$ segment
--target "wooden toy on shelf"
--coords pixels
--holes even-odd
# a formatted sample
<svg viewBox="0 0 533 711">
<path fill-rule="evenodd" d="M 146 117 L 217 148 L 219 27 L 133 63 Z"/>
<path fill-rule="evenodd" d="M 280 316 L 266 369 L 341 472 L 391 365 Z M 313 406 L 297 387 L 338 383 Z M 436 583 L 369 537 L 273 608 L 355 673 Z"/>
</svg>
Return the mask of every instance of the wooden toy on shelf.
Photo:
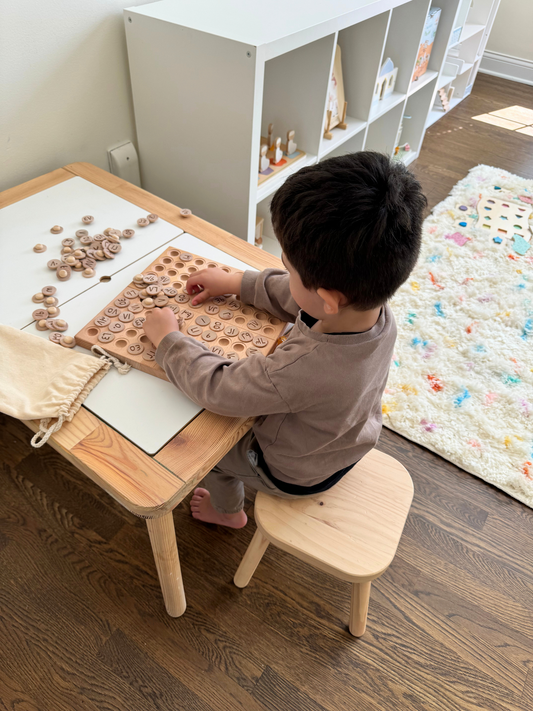
<svg viewBox="0 0 533 711">
<path fill-rule="evenodd" d="M 270 152 L 271 156 L 270 159 L 270 163 L 274 165 L 278 165 L 283 158 L 283 151 L 281 147 L 281 137 L 277 137 L 275 140 Z"/>
<path fill-rule="evenodd" d="M 164 380 L 168 380 L 164 371 L 155 361 L 155 349 L 144 332 L 143 323 L 150 316 L 152 308 L 169 306 L 178 320 L 183 320 L 182 332 L 194 338 L 215 354 L 234 360 L 238 360 L 251 356 L 259 357 L 271 353 L 285 325 L 281 320 L 264 311 L 242 303 L 234 296 L 215 296 L 196 306 L 191 305 L 193 297 L 186 292 L 187 279 L 198 270 L 217 267 L 228 273 L 236 273 L 236 269 L 170 246 L 129 284 L 76 335 L 76 344 L 88 349 L 95 345 L 102 346 L 107 352 L 141 370 Z"/>
<path fill-rule="evenodd" d="M 286 150 L 285 155 L 289 156 L 297 151 L 297 145 L 295 141 L 294 143 L 295 132 L 294 130 L 289 130 L 287 134 Z"/>
<path fill-rule="evenodd" d="M 446 112 L 450 110 L 450 106 L 447 92 L 446 92 L 445 88 L 440 88 L 438 91 L 438 95 L 443 109 Z"/>
<path fill-rule="evenodd" d="M 266 172 L 270 170 L 270 161 L 267 156 L 268 146 L 265 144 L 261 146 L 260 150 L 259 169 L 259 174 L 269 174 Z"/>
<path fill-rule="evenodd" d="M 395 86 L 398 70 L 394 65 L 391 59 L 388 57 L 382 65 L 379 76 L 376 82 L 375 88 L 372 100 L 373 103 L 383 100 L 393 93 Z"/>
<path fill-rule="evenodd" d="M 326 115 L 326 123 L 323 136 L 326 139 L 330 140 L 334 137 L 330 130 L 331 126 L 332 115 L 332 111 L 331 110 L 327 110 Z"/>
<path fill-rule="evenodd" d="M 347 130 L 347 125 L 345 121 L 346 120 L 347 108 L 347 101 L 345 101 L 344 104 L 340 122 L 337 126 L 337 128 L 339 128 L 343 130 Z"/>
<path fill-rule="evenodd" d="M 264 218 L 257 216 L 256 219 L 255 242 L 255 247 L 263 248 L 263 237 Z"/>
<path fill-rule="evenodd" d="M 274 126 L 272 122 L 268 126 L 268 136 L 261 136 L 261 144 L 258 177 L 258 185 L 259 185 L 305 156 L 305 152 L 297 149 L 297 145 L 294 140 L 295 134 L 295 130 L 292 129 L 287 132 L 287 143 L 283 144 L 280 137 L 273 138 L 273 130 Z M 263 156 L 268 160 L 269 165 L 265 167 Z"/>
</svg>

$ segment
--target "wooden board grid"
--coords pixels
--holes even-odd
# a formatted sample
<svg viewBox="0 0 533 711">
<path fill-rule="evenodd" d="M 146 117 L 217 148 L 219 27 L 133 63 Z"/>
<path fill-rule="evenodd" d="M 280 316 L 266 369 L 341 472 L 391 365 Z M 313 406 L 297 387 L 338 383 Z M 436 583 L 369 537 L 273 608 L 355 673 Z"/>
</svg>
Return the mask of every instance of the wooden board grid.
<svg viewBox="0 0 533 711">
<path fill-rule="evenodd" d="M 282 321 L 263 311 L 242 303 L 234 295 L 213 297 L 193 307 L 190 303 L 194 297 L 187 294 L 186 287 L 187 278 L 199 270 L 217 267 L 228 273 L 236 273 L 240 270 L 170 246 L 141 273 L 145 276 L 157 277 L 154 283 L 162 289 L 176 289 L 177 295 L 168 297 L 168 304 L 175 312 L 176 317 L 185 320 L 180 331 L 204 344 L 210 350 L 233 360 L 239 360 L 252 355 L 256 356 L 267 355 L 273 351 L 285 325 Z M 143 304 L 146 298 L 154 298 L 145 293 L 133 280 L 76 335 L 77 344 L 90 350 L 93 345 L 98 345 L 114 356 L 138 369 L 168 381 L 165 371 L 154 361 L 155 349 L 144 332 L 142 323 L 152 310 Z M 124 326 L 119 332 L 112 332 L 120 323 Z M 101 340 L 103 334 L 107 334 L 108 340 Z M 194 332 L 188 333 L 193 326 Z"/>
</svg>

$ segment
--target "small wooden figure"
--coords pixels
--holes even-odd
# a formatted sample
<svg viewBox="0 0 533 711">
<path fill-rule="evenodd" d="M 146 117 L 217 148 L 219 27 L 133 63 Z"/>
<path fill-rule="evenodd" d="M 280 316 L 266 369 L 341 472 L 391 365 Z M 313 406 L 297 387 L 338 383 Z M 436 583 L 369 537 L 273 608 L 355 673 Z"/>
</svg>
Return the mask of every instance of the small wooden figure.
<svg viewBox="0 0 533 711">
<path fill-rule="evenodd" d="M 329 140 L 333 138 L 333 136 L 330 130 L 331 119 L 332 117 L 332 112 L 331 110 L 327 110 L 326 115 L 326 123 L 324 133 L 324 138 Z"/>
<path fill-rule="evenodd" d="M 296 142 L 294 142 L 295 133 L 294 129 L 287 132 L 286 153 L 287 157 L 288 156 L 296 152 L 297 148 Z"/>
<path fill-rule="evenodd" d="M 273 123 L 268 124 L 268 140 L 267 144 L 268 148 L 269 151 L 273 150 L 274 146 L 273 141 Z"/>
<path fill-rule="evenodd" d="M 278 164 L 282 160 L 283 156 L 283 152 L 281 148 L 281 137 L 277 137 L 273 145 L 271 152 L 272 156 L 270 160 L 272 164 Z"/>
<path fill-rule="evenodd" d="M 270 164 L 269 160 L 267 156 L 268 145 L 262 145 L 260 150 L 259 169 L 259 173 L 265 173 L 269 168 Z"/>
</svg>

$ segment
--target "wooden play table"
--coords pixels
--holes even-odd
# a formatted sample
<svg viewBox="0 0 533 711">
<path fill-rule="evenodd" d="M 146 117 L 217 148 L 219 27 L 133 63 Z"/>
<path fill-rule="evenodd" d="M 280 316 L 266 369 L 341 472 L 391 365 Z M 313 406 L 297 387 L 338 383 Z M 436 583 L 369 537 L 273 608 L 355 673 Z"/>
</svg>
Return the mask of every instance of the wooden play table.
<svg viewBox="0 0 533 711">
<path fill-rule="evenodd" d="M 173 510 L 229 450 L 250 429 L 253 418 L 227 418 L 202 409 L 181 431 L 176 430 L 163 446 L 153 454 L 148 454 L 136 444 L 134 437 L 127 438 L 83 406 L 73 420 L 49 439 L 49 444 L 75 466 L 135 515 L 146 519 L 150 539 L 166 608 L 169 615 L 178 617 L 184 613 L 186 604 L 173 519 Z M 0 209 L 77 178 L 81 178 L 132 204 L 140 213 L 155 213 L 167 223 L 236 259 L 257 269 L 282 266 L 277 258 L 195 216 L 182 217 L 178 207 L 92 165 L 85 163 L 74 163 L 0 193 Z M 28 313 L 32 312 L 31 294 L 43 286 L 37 282 L 28 293 Z M 25 422 L 32 431 L 38 431 L 37 422 Z M 155 246 L 146 242 L 146 257 Z M 55 285 L 55 277 L 52 273 L 47 282 Z M 159 379 L 142 375 L 149 379 L 148 386 Z M 103 388 L 109 374 L 96 389 Z M 95 300 L 94 313 L 100 308 Z M 125 407 L 124 418 L 128 415 Z M 120 224 L 111 225 L 120 228 Z"/>
</svg>

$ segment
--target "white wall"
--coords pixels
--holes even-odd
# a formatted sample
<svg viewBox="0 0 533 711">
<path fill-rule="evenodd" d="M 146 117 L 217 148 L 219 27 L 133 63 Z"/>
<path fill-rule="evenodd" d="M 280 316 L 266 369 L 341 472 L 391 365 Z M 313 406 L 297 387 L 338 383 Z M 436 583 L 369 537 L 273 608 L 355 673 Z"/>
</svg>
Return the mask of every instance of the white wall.
<svg viewBox="0 0 533 711">
<path fill-rule="evenodd" d="M 501 2 L 486 49 L 490 51 L 526 60 L 533 61 L 533 0 L 501 0 Z"/>
<path fill-rule="evenodd" d="M 0 0 L 0 191 L 72 162 L 87 161 L 108 170 L 107 149 L 123 140 L 136 140 L 122 11 L 124 7 L 146 4 L 150 0 Z"/>
</svg>

